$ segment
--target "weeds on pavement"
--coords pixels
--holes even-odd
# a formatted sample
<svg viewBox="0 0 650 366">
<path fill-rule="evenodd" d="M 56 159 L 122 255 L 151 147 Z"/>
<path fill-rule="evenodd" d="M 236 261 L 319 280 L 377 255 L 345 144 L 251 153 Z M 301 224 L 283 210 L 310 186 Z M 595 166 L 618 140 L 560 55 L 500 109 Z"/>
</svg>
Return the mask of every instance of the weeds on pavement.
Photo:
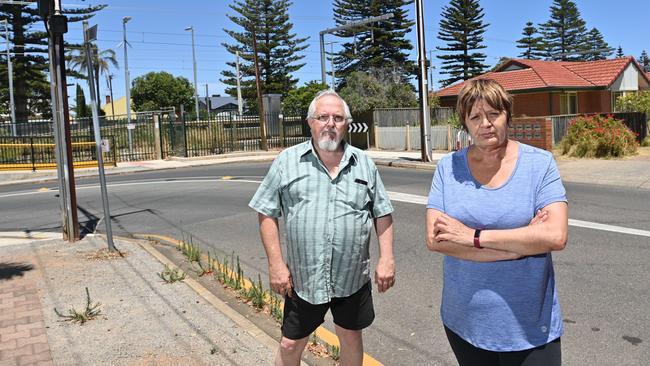
<svg viewBox="0 0 650 366">
<path fill-rule="evenodd" d="M 78 322 L 82 325 L 86 322 L 95 318 L 102 314 L 100 309 L 101 303 L 97 302 L 93 304 L 90 298 L 89 291 L 87 287 L 85 288 L 86 294 L 86 305 L 85 309 L 81 312 L 77 311 L 74 307 L 68 310 L 68 315 L 61 314 L 55 307 L 54 311 L 59 317 L 64 318 L 64 321 Z"/>
<path fill-rule="evenodd" d="M 170 269 L 169 266 L 165 265 L 165 269 L 157 275 L 166 283 L 172 283 L 184 280 L 186 276 L 186 273 L 182 272 L 179 268 Z"/>
</svg>

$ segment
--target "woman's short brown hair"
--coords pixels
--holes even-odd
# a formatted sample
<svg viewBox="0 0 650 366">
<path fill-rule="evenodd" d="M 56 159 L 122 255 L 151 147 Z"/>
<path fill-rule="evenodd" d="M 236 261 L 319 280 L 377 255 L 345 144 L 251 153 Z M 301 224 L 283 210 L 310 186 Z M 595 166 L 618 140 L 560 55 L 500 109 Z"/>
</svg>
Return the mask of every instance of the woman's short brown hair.
<svg viewBox="0 0 650 366">
<path fill-rule="evenodd" d="M 511 123 L 512 113 L 512 98 L 500 84 L 491 79 L 473 79 L 465 82 L 458 96 L 457 105 L 456 109 L 463 128 L 467 131 L 467 128 L 465 120 L 475 103 L 481 99 L 487 102 L 493 108 L 500 111 L 505 111 L 507 114 L 507 122 L 509 127 Z"/>
</svg>

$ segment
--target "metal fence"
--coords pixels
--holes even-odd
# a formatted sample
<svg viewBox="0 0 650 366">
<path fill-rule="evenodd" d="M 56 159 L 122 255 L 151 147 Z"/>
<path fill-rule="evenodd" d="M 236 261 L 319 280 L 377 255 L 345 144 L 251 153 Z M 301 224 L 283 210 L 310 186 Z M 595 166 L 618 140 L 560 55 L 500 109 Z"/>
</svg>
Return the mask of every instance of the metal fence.
<svg viewBox="0 0 650 366">
<path fill-rule="evenodd" d="M 381 127 L 399 127 L 408 125 L 413 126 L 419 126 L 420 112 L 418 108 L 379 108 L 373 110 L 373 120 L 376 126 Z M 455 112 L 454 108 L 448 107 L 430 108 L 430 117 L 433 124 L 438 124 L 445 123 L 453 116 Z"/>
<path fill-rule="evenodd" d="M 0 170 L 28 170 L 49 169 L 56 168 L 56 158 L 54 136 L 28 137 L 0 136 Z M 72 154 L 75 167 L 82 167 L 97 166 L 97 157 L 95 141 L 93 136 L 74 136 L 72 143 Z M 115 150 L 112 150 L 107 153 L 102 154 L 103 160 L 106 165 L 116 165 L 117 160 Z M 103 138 L 108 140 L 110 146 L 114 146 L 114 140 L 112 136 L 106 136 Z"/>
<path fill-rule="evenodd" d="M 617 112 L 613 113 L 581 114 L 559 115 L 551 116 L 553 132 L 553 145 L 560 143 L 566 134 L 570 125 L 571 121 L 580 116 L 592 116 L 596 115 L 605 116 L 612 116 L 617 119 L 623 120 L 624 124 L 637 135 L 637 140 L 640 144 L 648 134 L 647 119 L 645 113 L 637 112 Z"/>
<path fill-rule="evenodd" d="M 259 116 L 244 115 L 244 116 L 216 114 L 205 115 L 198 121 L 185 114 L 178 118 L 173 111 L 135 112 L 129 125 L 126 116 L 100 117 L 101 137 L 110 137 L 115 162 L 151 160 L 173 156 L 186 157 L 206 156 L 236 151 L 252 151 L 261 149 L 260 120 Z M 30 144 L 32 140 L 21 140 L 21 138 L 32 139 L 42 138 L 49 142 L 53 142 L 53 121 L 36 120 L 18 124 L 0 123 L 0 135 L 9 138 L 0 147 L 0 163 L 5 165 L 19 157 L 22 165 L 32 160 L 56 165 L 54 155 L 41 153 L 36 149 L 33 154 L 27 154 L 23 144 Z M 273 149 L 291 146 L 309 139 L 309 130 L 302 116 L 283 116 L 276 114 L 266 114 L 265 119 L 267 147 Z M 84 137 L 93 135 L 92 118 L 82 118 L 72 120 L 70 124 L 71 138 L 75 141 Z M 75 160 L 85 158 L 85 156 L 75 156 Z M 37 163 L 34 167 L 42 167 Z"/>
</svg>

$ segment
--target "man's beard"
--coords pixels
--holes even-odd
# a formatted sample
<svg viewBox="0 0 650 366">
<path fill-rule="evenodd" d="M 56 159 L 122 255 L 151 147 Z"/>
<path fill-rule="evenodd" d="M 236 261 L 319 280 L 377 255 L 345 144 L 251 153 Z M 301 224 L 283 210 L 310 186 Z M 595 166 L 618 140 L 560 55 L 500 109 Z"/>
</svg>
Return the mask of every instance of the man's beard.
<svg viewBox="0 0 650 366">
<path fill-rule="evenodd" d="M 322 131 L 318 143 L 319 148 L 325 151 L 332 152 L 336 151 L 338 149 L 341 139 L 336 137 L 336 133 L 333 131 Z M 330 134 L 334 134 L 334 138 L 330 138 Z"/>
</svg>

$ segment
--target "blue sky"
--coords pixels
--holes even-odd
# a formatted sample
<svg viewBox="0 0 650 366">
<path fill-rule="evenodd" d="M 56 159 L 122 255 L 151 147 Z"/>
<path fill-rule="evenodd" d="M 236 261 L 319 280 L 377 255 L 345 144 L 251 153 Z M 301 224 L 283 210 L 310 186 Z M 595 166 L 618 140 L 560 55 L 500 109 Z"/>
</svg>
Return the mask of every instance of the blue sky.
<svg viewBox="0 0 650 366">
<path fill-rule="evenodd" d="M 132 46 L 128 51 L 129 67 L 132 79 L 147 72 L 164 70 L 193 80 L 191 35 L 183 29 L 192 24 L 196 34 L 199 94 L 205 95 L 205 84 L 208 84 L 210 94 L 223 94 L 224 85 L 220 83 L 220 72 L 233 57 L 221 46 L 221 42 L 233 42 L 222 30 L 238 28 L 225 15 L 235 13 L 228 7 L 232 0 L 185 0 L 181 1 L 165 0 L 104 0 L 62 0 L 64 6 L 109 3 L 108 7 L 89 22 L 99 26 L 98 41 L 100 49 L 113 48 L 117 52 L 120 69 L 114 71 L 113 91 L 116 99 L 124 94 L 123 50 L 117 47 L 122 37 L 122 17 L 129 16 L 133 19 L 127 24 L 128 38 Z M 643 49 L 650 51 L 648 36 L 647 0 L 575 0 L 588 29 L 597 27 L 611 47 L 622 46 L 625 54 L 638 57 Z M 490 24 L 484 34 L 487 58 L 486 63 L 492 66 L 503 56 L 516 57 L 520 51 L 515 45 L 526 22 L 543 23 L 549 18 L 552 0 L 481 0 L 485 15 L 484 21 Z M 301 37 L 311 37 L 308 41 L 309 47 L 304 51 L 306 64 L 296 75 L 299 79 L 299 85 L 307 81 L 320 79 L 320 65 L 318 35 L 320 30 L 334 26 L 331 1 L 295 0 L 290 9 L 290 18 L 294 25 L 294 31 Z M 442 44 L 436 37 L 442 8 L 449 1 L 425 0 L 424 6 L 427 52 Z M 82 40 L 81 23 L 71 25 L 67 38 L 71 41 Z M 414 46 L 411 58 L 416 61 L 416 36 L 413 30 L 408 36 Z M 109 94 L 106 84 L 104 79 L 101 83 L 102 96 Z M 434 85 L 438 88 L 439 73 L 434 70 Z M 326 41 L 337 41 L 333 36 L 326 36 Z M 414 5 L 410 5 L 411 17 L 415 14 Z M 434 58 L 434 65 L 439 66 L 438 60 Z"/>
</svg>

